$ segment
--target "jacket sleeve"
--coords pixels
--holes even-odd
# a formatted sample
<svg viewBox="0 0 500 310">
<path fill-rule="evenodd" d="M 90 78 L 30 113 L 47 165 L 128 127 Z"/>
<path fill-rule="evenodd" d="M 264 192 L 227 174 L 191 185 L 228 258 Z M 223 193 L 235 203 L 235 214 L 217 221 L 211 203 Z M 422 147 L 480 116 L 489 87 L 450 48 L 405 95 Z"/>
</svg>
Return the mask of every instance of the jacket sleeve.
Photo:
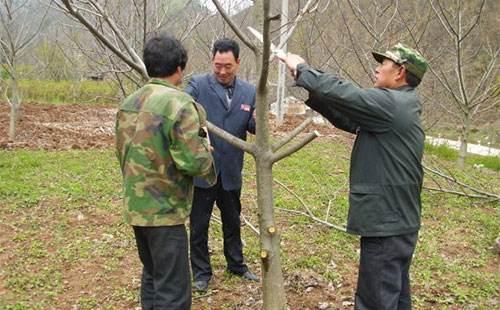
<svg viewBox="0 0 500 310">
<path fill-rule="evenodd" d="M 322 102 L 313 96 L 311 95 L 305 103 L 307 105 L 312 109 L 320 114 L 336 127 L 347 132 L 355 134 L 359 126 L 357 123 L 353 122 L 348 118 L 344 115 L 336 110 L 332 105 L 322 104 Z"/>
<path fill-rule="evenodd" d="M 350 82 L 337 77 L 311 68 L 304 64 L 300 64 L 297 69 L 299 76 L 297 80 L 297 86 L 300 86 L 308 90 L 310 95 L 320 102 L 319 105 L 326 109 L 332 108 L 339 112 L 362 128 L 374 132 L 383 132 L 389 130 L 391 126 L 395 108 L 395 103 L 388 90 L 381 88 L 362 89 L 354 85 Z"/>
<path fill-rule="evenodd" d="M 170 151 L 174 162 L 178 170 L 187 175 L 194 176 L 207 175 L 211 174 L 213 167 L 213 159 L 208 146 L 208 141 L 200 135 L 200 117 L 194 102 L 188 102 L 180 109 L 175 118 L 173 125 L 168 133 L 166 133 L 170 140 Z"/>
<path fill-rule="evenodd" d="M 194 98 L 195 101 L 197 101 L 199 96 L 199 94 L 197 82 L 195 77 L 192 77 L 189 81 L 187 86 L 185 87 L 184 91 Z"/>
</svg>

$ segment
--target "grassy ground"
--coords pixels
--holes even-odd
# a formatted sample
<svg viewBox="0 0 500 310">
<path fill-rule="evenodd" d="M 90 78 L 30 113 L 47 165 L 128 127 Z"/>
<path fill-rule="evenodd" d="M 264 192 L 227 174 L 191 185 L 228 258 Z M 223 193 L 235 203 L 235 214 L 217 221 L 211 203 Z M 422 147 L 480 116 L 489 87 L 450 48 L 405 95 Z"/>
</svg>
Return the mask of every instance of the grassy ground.
<svg viewBox="0 0 500 310">
<path fill-rule="evenodd" d="M 56 151 L 0 151 L 0 301 L 0 309 L 133 309 L 137 307 L 140 268 L 131 229 L 121 221 L 120 179 L 117 163 L 112 150 L 96 151 Z M 346 224 L 347 204 L 348 147 L 327 139 L 315 142 L 275 166 L 275 179 L 286 186 L 275 184 L 276 217 L 282 234 L 282 259 L 291 309 L 316 309 L 320 303 L 327 302 L 331 309 L 350 308 L 356 281 L 358 250 L 358 238 L 315 223 L 309 218 L 282 209 L 305 210 L 294 194 L 298 194 L 315 215 L 338 225 Z M 499 204 L 478 205 L 465 198 L 425 191 L 423 198 L 423 223 L 412 269 L 414 309 L 492 309 L 498 307 L 500 280 L 497 255 L 491 248 L 499 234 Z M 193 309 L 259 309 L 260 291 L 258 285 L 247 285 L 225 273 L 220 227 L 215 221 L 211 228 L 212 263 L 216 272 L 210 295 L 195 297 Z M 247 159 L 244 175 L 243 213 L 255 226 L 256 220 L 254 165 L 251 160 Z M 476 184 L 485 185 L 489 191 L 499 193 L 500 187 L 498 171 L 471 169 L 459 175 Z M 258 238 L 247 226 L 243 228 L 246 258 L 251 268 L 259 272 Z M 436 158 L 429 156 L 428 161 L 437 162 Z M 445 162 L 441 162 L 448 169 L 453 169 Z"/>
</svg>

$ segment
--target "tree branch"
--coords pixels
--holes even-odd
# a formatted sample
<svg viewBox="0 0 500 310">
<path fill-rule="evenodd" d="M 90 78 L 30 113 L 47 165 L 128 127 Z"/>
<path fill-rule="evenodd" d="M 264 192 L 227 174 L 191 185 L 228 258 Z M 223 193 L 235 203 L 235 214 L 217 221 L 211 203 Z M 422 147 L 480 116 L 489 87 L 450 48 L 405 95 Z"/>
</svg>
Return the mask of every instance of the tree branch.
<svg viewBox="0 0 500 310">
<path fill-rule="evenodd" d="M 101 42 L 107 47 L 128 65 L 140 74 L 145 80 L 149 78 L 144 66 L 143 62 L 137 63 L 135 61 L 137 59 L 131 59 L 124 54 L 118 47 L 111 43 L 109 39 L 106 37 L 87 19 L 77 10 L 73 6 L 72 2 L 69 0 L 60 0 L 64 5 L 66 13 L 72 16 L 82 23 L 97 40 Z"/>
<path fill-rule="evenodd" d="M 271 158 L 271 162 L 274 163 L 290 155 L 299 150 L 306 145 L 316 138 L 320 136 L 320 133 L 316 131 L 310 133 L 297 143 L 291 146 L 284 150 L 274 153 Z"/>
<path fill-rule="evenodd" d="M 272 151 L 274 152 L 281 148 L 295 137 L 301 132 L 313 121 L 312 117 L 308 117 L 307 119 L 302 122 L 299 126 L 294 129 L 287 135 L 273 144 L 272 147 Z"/>
<path fill-rule="evenodd" d="M 282 49 L 289 39 L 293 33 L 297 25 L 300 21 L 308 12 L 311 6 L 316 4 L 320 1 L 318 0 L 308 0 L 308 1 L 300 11 L 300 13 L 296 16 L 294 20 L 291 24 L 292 25 L 288 31 L 287 32 L 284 38 L 279 44 L 277 48 Z"/>
<path fill-rule="evenodd" d="M 255 46 L 252 42 L 240 29 L 229 16 L 222 6 L 218 0 L 212 0 L 212 1 L 223 18 L 230 27 L 234 32 L 247 47 L 252 50 L 255 55 L 257 55 L 259 51 L 256 45 Z"/>
<path fill-rule="evenodd" d="M 494 201 L 500 200 L 500 197 L 497 197 L 499 198 L 483 195 L 474 194 L 470 194 L 463 192 L 457 191 L 440 188 L 424 187 L 424 189 L 431 191 L 435 191 L 445 193 L 461 196 L 463 196 L 469 198 L 488 199 L 494 198 L 491 200 Z"/>
<path fill-rule="evenodd" d="M 216 126 L 209 122 L 207 122 L 207 126 L 210 132 L 220 137 L 234 146 L 239 148 L 250 154 L 255 155 L 255 148 L 254 144 L 249 143 L 236 137 L 222 129 Z"/>
<path fill-rule="evenodd" d="M 333 228 L 340 231 L 345 232 L 347 231 L 345 227 L 343 226 L 337 225 L 308 214 L 306 212 L 295 210 L 288 209 L 284 208 L 276 207 L 276 209 L 284 211 L 301 215 L 311 218 L 312 220 L 331 228 Z"/>
<path fill-rule="evenodd" d="M 456 178 L 448 176 L 441 172 L 437 170 L 430 168 L 423 164 L 423 168 L 428 171 L 433 173 L 447 180 L 455 183 L 461 186 L 481 195 L 480 197 L 477 197 L 477 195 L 470 195 L 467 197 L 476 198 L 483 198 L 487 197 L 496 199 L 500 199 L 500 196 L 496 194 L 486 192 L 475 188 L 456 179 Z M 453 191 L 449 191 L 447 192 L 453 193 Z"/>
<path fill-rule="evenodd" d="M 294 196 L 302 205 L 306 211 L 307 212 L 300 211 L 281 208 L 276 208 L 278 209 L 286 211 L 304 215 L 312 219 L 317 222 L 332 228 L 334 228 L 341 231 L 346 231 L 345 227 L 333 224 L 327 221 L 321 219 L 315 216 L 307 205 L 302 198 L 284 184 L 275 178 L 274 181 L 276 183 L 282 187 L 288 192 Z"/>
</svg>

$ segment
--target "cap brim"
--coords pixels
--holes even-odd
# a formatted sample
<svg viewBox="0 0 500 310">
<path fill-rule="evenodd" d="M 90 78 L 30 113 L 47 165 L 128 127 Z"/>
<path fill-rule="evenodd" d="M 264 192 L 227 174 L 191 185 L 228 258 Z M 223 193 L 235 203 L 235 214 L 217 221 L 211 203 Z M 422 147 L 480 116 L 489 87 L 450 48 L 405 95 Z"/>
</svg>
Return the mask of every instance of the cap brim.
<svg viewBox="0 0 500 310">
<path fill-rule="evenodd" d="M 385 59 L 389 59 L 393 60 L 391 58 L 386 55 L 382 53 L 376 52 L 372 52 L 372 54 L 375 59 L 378 63 L 383 63 L 383 60 Z"/>
</svg>

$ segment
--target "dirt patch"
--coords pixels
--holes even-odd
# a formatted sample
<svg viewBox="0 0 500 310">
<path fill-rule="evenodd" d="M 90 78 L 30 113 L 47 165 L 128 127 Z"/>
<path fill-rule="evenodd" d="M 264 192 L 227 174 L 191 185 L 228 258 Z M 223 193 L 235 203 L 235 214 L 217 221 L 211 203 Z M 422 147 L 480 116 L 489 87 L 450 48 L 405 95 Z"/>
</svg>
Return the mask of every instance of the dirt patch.
<svg viewBox="0 0 500 310">
<path fill-rule="evenodd" d="M 17 148 L 55 150 L 103 148 L 113 147 L 114 143 L 114 124 L 117 108 L 113 106 L 86 106 L 73 104 L 69 105 L 48 105 L 28 103 L 23 104 L 21 108 L 21 116 L 17 125 L 17 133 L 15 141 L 9 141 L 8 136 L 8 130 L 10 107 L 4 102 L 0 107 L 0 122 L 5 125 L 0 128 L 0 149 L 13 149 Z M 286 116 L 282 124 L 278 126 L 271 115 L 270 130 L 274 136 L 284 136 L 304 121 L 307 116 L 297 115 Z M 344 133 L 326 123 L 324 124 L 311 124 L 302 133 L 307 133 L 315 131 L 324 136 L 344 136 L 347 141 L 352 140 L 349 135 Z"/>
<path fill-rule="evenodd" d="M 18 122 L 15 142 L 8 140 L 9 106 L 5 104 L 0 105 L 0 122 L 7 125 L 0 128 L 0 148 L 7 149 L 19 148 L 55 150 L 99 148 L 107 148 L 114 144 L 114 120 L 116 108 L 108 106 L 55 105 L 43 105 L 26 103 L 21 106 L 21 116 Z"/>
</svg>

